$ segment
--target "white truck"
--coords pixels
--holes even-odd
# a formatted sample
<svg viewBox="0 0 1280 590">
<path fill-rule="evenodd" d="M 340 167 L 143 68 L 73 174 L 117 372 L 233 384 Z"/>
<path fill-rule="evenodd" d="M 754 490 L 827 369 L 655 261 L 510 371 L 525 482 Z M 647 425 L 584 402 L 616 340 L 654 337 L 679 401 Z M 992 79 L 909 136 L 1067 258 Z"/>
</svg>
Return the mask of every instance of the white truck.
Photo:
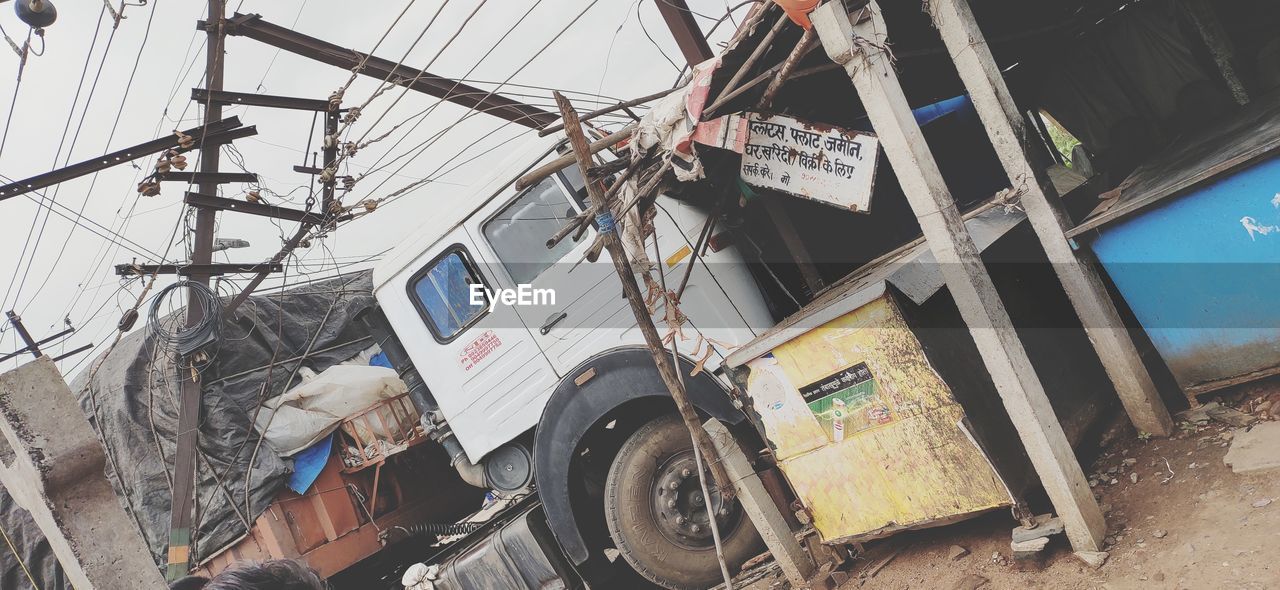
<svg viewBox="0 0 1280 590">
<path fill-rule="evenodd" d="M 556 157 L 565 142 L 553 135 L 520 149 L 491 176 L 421 221 L 421 227 L 374 269 L 374 291 L 380 310 L 366 320 L 404 380 L 431 436 L 444 447 L 461 477 L 474 486 L 512 494 L 536 488 L 541 521 L 552 535 L 539 535 L 526 521 L 492 533 L 443 565 L 435 587 L 555 587 L 580 574 L 587 582 L 617 587 L 615 582 L 599 582 L 598 571 L 611 571 L 618 554 L 644 579 L 668 588 L 702 588 L 721 580 L 708 519 L 715 514 L 729 566 L 735 568 L 763 550 L 757 533 L 736 503 L 703 497 L 697 479 L 691 440 L 648 353 L 607 252 L 594 262 L 582 261 L 596 230 L 547 248 L 547 239 L 584 208 L 582 179 L 572 166 L 523 191 L 513 190 L 514 180 L 534 167 Z M 752 275 L 723 230 L 714 231 L 704 258 L 690 255 L 709 215 L 681 201 L 660 195 L 646 251 L 674 286 L 695 263 L 679 306 L 688 318 L 679 337 L 682 370 L 692 402 L 702 414 L 749 431 L 743 412 L 732 403 L 728 381 L 717 370 L 729 346 L 744 344 L 775 323 Z M 701 372 L 692 374 L 711 346 Z"/>
</svg>

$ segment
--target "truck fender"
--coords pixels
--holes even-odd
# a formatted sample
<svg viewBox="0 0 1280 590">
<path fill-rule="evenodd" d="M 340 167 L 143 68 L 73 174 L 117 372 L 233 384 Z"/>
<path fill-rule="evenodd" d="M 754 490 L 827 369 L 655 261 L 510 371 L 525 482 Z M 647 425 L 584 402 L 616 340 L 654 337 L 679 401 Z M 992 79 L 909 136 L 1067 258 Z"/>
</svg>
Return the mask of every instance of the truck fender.
<svg viewBox="0 0 1280 590">
<path fill-rule="evenodd" d="M 569 468 L 579 443 L 590 428 L 610 411 L 628 401 L 648 397 L 669 397 L 668 393 L 649 351 L 640 347 L 619 347 L 593 356 L 569 372 L 550 397 L 536 430 L 534 454 L 536 482 L 549 525 L 565 553 L 577 565 L 589 559 L 590 552 L 581 534 L 570 500 Z M 680 366 L 691 402 L 700 412 L 729 424 L 738 424 L 745 418 L 722 385 L 706 371 L 689 378 L 694 365 L 688 358 L 680 357 Z"/>
</svg>

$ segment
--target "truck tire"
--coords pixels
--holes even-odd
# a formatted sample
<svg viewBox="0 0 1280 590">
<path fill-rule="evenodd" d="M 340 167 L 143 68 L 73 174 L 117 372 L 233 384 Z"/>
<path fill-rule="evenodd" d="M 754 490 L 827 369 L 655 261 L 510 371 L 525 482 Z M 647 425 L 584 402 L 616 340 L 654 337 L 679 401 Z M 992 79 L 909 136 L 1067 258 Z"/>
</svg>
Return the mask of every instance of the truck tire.
<svg viewBox="0 0 1280 590">
<path fill-rule="evenodd" d="M 605 511 L 609 532 L 622 556 L 643 577 L 663 587 L 675 590 L 691 590 L 711 587 L 723 581 L 708 521 L 706 506 L 710 504 L 719 515 L 717 519 L 724 555 L 732 574 L 746 561 L 764 550 L 762 540 L 736 501 L 722 506 L 719 494 L 713 491 L 709 502 L 702 498 L 690 434 L 679 416 L 665 415 L 642 426 L 628 438 L 612 463 L 605 487 Z"/>
</svg>

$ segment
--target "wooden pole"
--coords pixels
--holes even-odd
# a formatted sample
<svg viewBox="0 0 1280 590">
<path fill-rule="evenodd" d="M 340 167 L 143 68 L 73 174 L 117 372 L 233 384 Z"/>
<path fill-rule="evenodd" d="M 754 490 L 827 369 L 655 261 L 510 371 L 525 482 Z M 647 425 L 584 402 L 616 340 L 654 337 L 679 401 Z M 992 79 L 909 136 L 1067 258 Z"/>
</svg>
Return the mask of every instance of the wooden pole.
<svg viewBox="0 0 1280 590">
<path fill-rule="evenodd" d="M 1095 264 L 1082 255 L 1079 259 L 1064 235 L 1071 223 L 1049 178 L 1040 167 L 1033 164 L 1032 136 L 1017 108 L 971 10 L 967 0 L 931 0 L 929 12 L 949 51 L 994 147 L 1015 189 L 1021 193 L 1021 204 L 1082 323 L 1134 426 L 1139 430 L 1160 436 L 1168 436 L 1173 430 L 1172 420 L 1106 289 Z"/>
<path fill-rule="evenodd" d="M 538 183 L 552 174 L 573 164 L 575 160 L 572 154 L 566 154 L 529 172 L 517 180 L 514 185 L 515 191 L 523 190 Z M 592 154 L 614 146 L 630 138 L 637 127 L 634 123 L 624 128 L 590 144 L 588 148 L 589 153 Z M 583 178 L 588 179 L 587 171 L 583 169 Z"/>
<path fill-rule="evenodd" d="M 1241 105 L 1247 105 L 1251 99 L 1235 68 L 1235 53 L 1227 34 L 1208 0 L 1183 0 L 1182 3 L 1215 62 L 1224 81 L 1231 92 L 1234 100 Z"/>
<path fill-rule="evenodd" d="M 604 192 L 598 181 L 586 183 L 592 203 L 599 203 L 600 211 L 597 221 L 605 249 L 609 252 L 623 288 L 623 293 L 631 308 L 660 375 L 693 438 L 694 443 L 708 463 L 715 483 L 726 503 L 734 497 L 734 488 L 709 436 L 704 429 L 677 373 L 678 369 L 667 355 L 658 332 L 647 307 L 624 248 L 615 229 L 615 224 L 610 204 L 603 202 Z M 556 91 L 554 96 L 563 116 L 569 141 L 583 178 L 587 178 L 587 171 L 591 166 L 591 150 L 587 139 L 581 130 L 577 115 L 568 99 Z"/>
<path fill-rule="evenodd" d="M 631 107 L 641 105 L 654 100 L 662 98 L 683 87 L 675 87 L 648 95 L 626 101 L 619 102 L 613 105 L 607 106 L 584 114 L 579 117 L 579 123 L 584 122 L 595 118 L 601 115 L 620 110 L 627 110 Z M 562 122 L 541 129 L 538 133 L 539 138 L 564 129 L 564 124 Z"/>
<path fill-rule="evenodd" d="M 826 2 L 810 16 L 828 56 L 846 68 L 914 213 L 951 294 L 971 334 L 1041 482 L 1066 527 L 1067 536 L 1077 551 L 1099 551 L 1107 525 L 1052 407 L 958 210 L 908 104 L 887 50 L 887 32 L 877 3 L 873 0 L 868 5 L 870 18 L 854 25 L 840 2 Z"/>
<path fill-rule="evenodd" d="M 181 356 L 178 362 L 180 374 L 179 409 L 175 456 L 166 578 L 172 581 L 187 575 L 191 561 L 192 532 L 196 498 L 196 467 L 201 405 L 201 387 L 196 357 Z M 223 90 L 225 25 L 224 18 L 225 0 L 210 0 L 208 4 L 206 70 L 206 88 L 211 94 Z M 195 265 L 206 265 L 211 262 L 216 222 L 216 209 L 197 206 L 191 262 Z M 221 147 L 216 145 L 205 146 L 203 138 L 200 143 L 200 173 L 216 173 L 219 168 Z M 193 294 L 188 297 L 187 326 L 195 326 L 204 321 L 203 308 L 194 304 L 195 298 Z M 222 119 L 222 104 L 208 99 L 205 104 L 204 123 L 209 125 Z M 211 182 L 199 184 L 198 190 L 201 194 L 217 195 L 218 185 Z M 209 275 L 192 275 L 189 280 L 208 285 Z"/>
</svg>

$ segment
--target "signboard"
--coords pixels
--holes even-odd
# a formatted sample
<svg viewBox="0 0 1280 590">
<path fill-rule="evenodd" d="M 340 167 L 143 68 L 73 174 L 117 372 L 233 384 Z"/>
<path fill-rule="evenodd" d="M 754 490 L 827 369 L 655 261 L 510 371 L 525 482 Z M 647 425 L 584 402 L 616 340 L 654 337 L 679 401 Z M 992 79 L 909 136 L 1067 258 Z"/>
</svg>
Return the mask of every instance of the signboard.
<svg viewBox="0 0 1280 590">
<path fill-rule="evenodd" d="M 750 112 L 746 118 L 746 138 L 743 146 L 740 175 L 746 183 L 829 204 L 846 210 L 866 212 L 869 208 L 878 158 L 879 144 L 877 138 L 870 134 L 808 123 L 791 117 Z"/>
<path fill-rule="evenodd" d="M 838 442 L 849 436 L 876 426 L 887 424 L 894 421 L 894 414 L 880 398 L 876 381 L 866 363 L 859 363 L 807 385 L 798 388 L 800 394 L 832 441 Z"/>
</svg>

